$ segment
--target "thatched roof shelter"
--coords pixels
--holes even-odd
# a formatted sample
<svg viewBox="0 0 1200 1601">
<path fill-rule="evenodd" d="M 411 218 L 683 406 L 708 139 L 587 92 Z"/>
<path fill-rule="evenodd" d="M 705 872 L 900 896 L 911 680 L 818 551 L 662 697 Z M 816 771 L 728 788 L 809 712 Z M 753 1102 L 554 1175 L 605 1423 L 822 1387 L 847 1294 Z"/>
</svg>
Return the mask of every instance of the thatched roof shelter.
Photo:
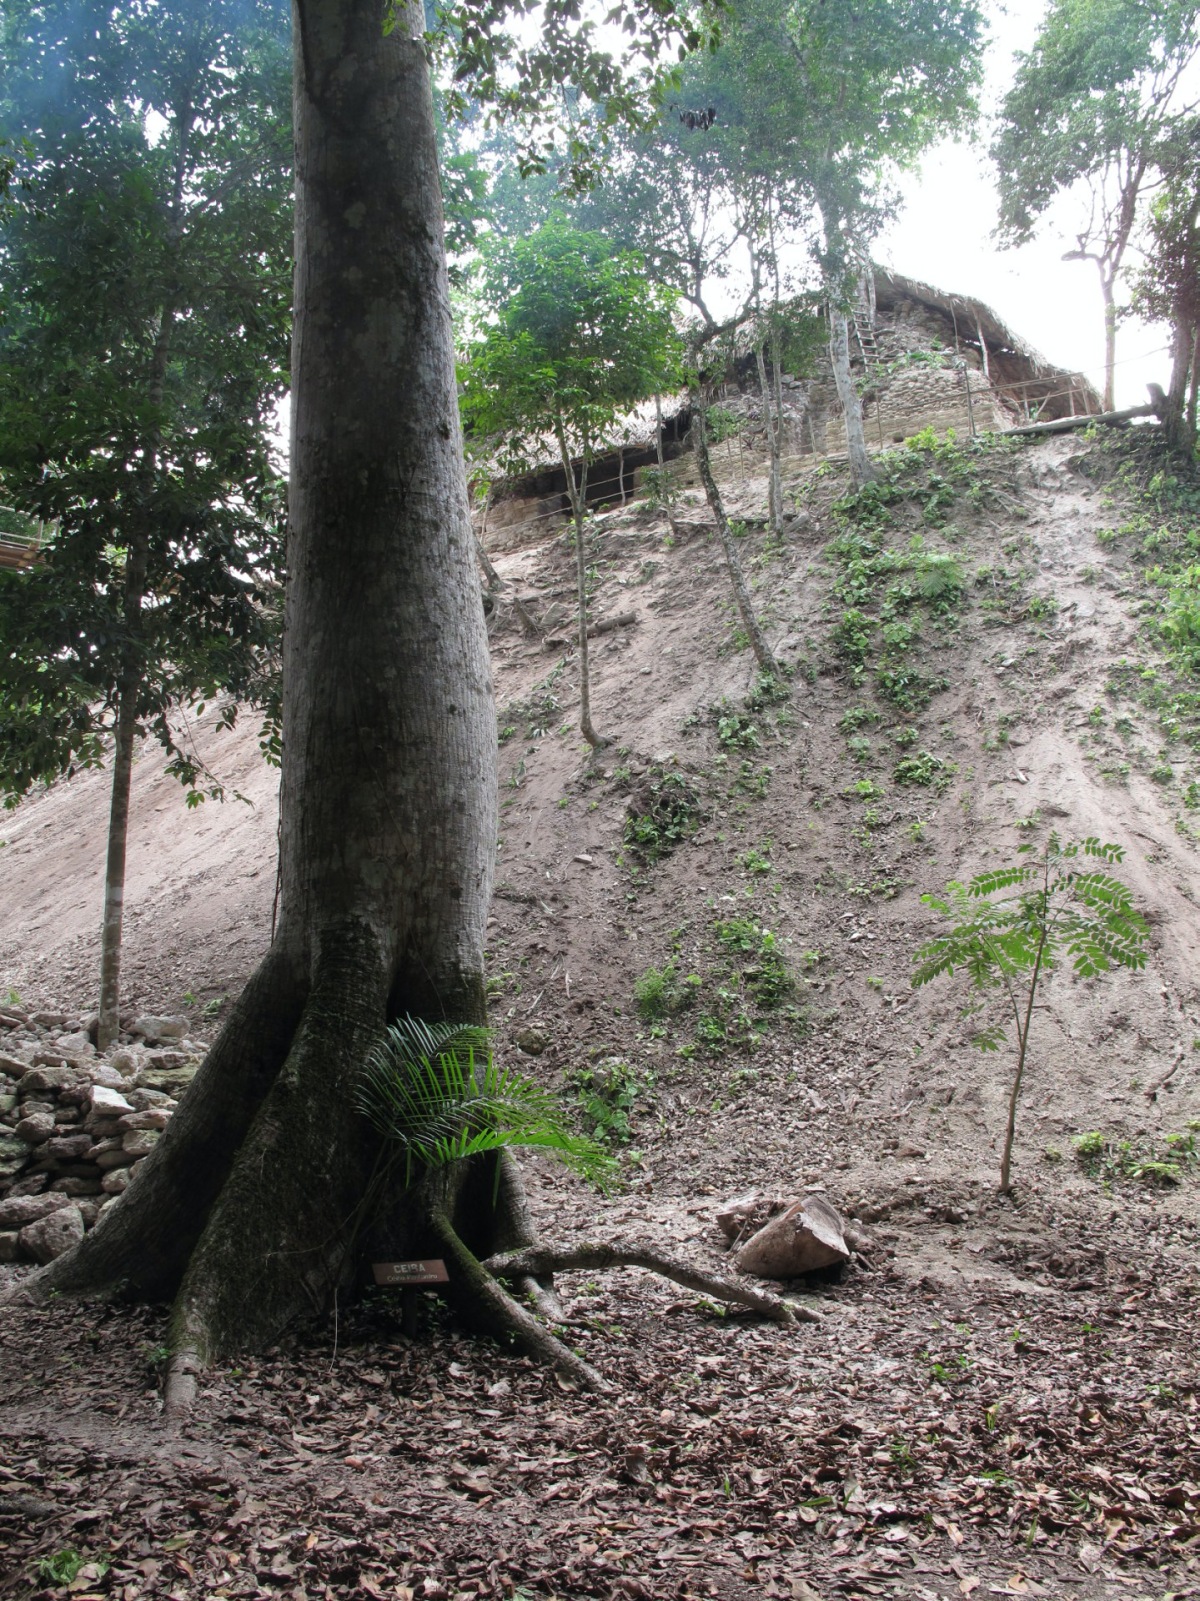
<svg viewBox="0 0 1200 1601">
<path fill-rule="evenodd" d="M 873 270 L 875 311 L 893 319 L 906 300 L 940 316 L 946 331 L 945 342 L 957 351 L 964 349 L 977 352 L 989 383 L 1025 417 L 1033 410 L 1043 419 L 1100 413 L 1103 408 L 1100 395 L 1082 374 L 1069 372 L 1051 363 L 1011 329 L 986 303 L 969 296 L 947 292 L 875 265 Z"/>
</svg>

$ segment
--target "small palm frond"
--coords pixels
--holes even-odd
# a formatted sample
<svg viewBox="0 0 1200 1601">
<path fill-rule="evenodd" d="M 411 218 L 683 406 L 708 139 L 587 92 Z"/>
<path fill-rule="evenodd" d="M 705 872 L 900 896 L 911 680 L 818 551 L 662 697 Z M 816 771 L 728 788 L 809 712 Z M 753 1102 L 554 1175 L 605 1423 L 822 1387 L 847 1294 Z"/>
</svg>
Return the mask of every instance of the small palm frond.
<svg viewBox="0 0 1200 1601">
<path fill-rule="evenodd" d="M 562 1105 L 551 1092 L 512 1070 L 498 1067 L 490 1050 L 485 1029 L 460 1025 L 427 1023 L 406 1017 L 390 1027 L 363 1070 L 357 1094 L 358 1107 L 384 1137 L 398 1144 L 404 1154 L 410 1180 L 414 1165 L 433 1169 L 471 1156 L 508 1147 L 539 1148 L 555 1153 L 571 1168 L 604 1189 L 611 1185 L 617 1167 L 612 1157 L 595 1142 L 570 1132 Z"/>
</svg>

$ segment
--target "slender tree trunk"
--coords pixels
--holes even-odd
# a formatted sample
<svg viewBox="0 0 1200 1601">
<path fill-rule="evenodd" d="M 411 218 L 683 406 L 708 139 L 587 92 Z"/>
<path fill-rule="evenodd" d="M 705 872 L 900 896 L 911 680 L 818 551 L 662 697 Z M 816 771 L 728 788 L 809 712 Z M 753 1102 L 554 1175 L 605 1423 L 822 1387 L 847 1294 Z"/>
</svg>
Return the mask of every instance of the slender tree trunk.
<svg viewBox="0 0 1200 1601">
<path fill-rule="evenodd" d="M 782 464 L 785 441 L 785 425 L 781 363 L 782 359 L 778 329 L 773 326 L 770 341 L 772 388 L 775 410 L 774 454 L 772 460 L 772 472 L 775 485 L 775 491 L 782 518 L 783 512 L 783 491 Z"/>
<path fill-rule="evenodd" d="M 481 535 L 475 536 L 475 543 L 477 558 L 486 578 L 489 591 L 495 593 L 502 587 L 502 581 L 488 554 Z"/>
<path fill-rule="evenodd" d="M 779 669 L 756 617 L 735 542 L 713 473 L 707 439 L 706 408 L 702 397 L 697 390 L 693 406 L 692 435 L 699 471 L 709 505 L 713 513 L 740 617 L 760 669 L 774 677 L 779 677 Z"/>
<path fill-rule="evenodd" d="M 1007 1195 L 1011 1190 L 1011 1159 L 1015 1133 L 1015 1126 L 1018 1098 L 1023 1078 L 1031 1019 L 1047 936 L 1043 930 L 1031 976 L 1028 999 L 1023 1022 L 1018 1018 L 1018 1059 L 1010 1094 L 1001 1166 L 1000 1193 Z"/>
<path fill-rule="evenodd" d="M 1163 420 L 1168 442 L 1172 449 L 1187 454 L 1195 448 L 1195 429 L 1189 418 L 1189 391 L 1196 341 L 1195 329 L 1186 317 L 1178 317 L 1172 329 L 1172 368 L 1169 388 L 1166 397 Z"/>
<path fill-rule="evenodd" d="M 773 413 L 773 402 L 772 388 L 768 380 L 763 344 L 760 340 L 754 347 L 762 400 L 762 410 L 769 455 L 769 485 L 768 504 L 769 526 L 772 537 L 779 538 L 781 534 L 782 505 L 781 496 L 780 450 L 777 435 L 777 420 Z"/>
<path fill-rule="evenodd" d="M 1191 359 L 1191 374 L 1186 413 L 1186 421 L 1188 437 L 1194 450 L 1197 439 L 1198 415 L 1198 398 L 1200 398 L 1200 325 L 1195 325 L 1193 329 Z"/>
<path fill-rule="evenodd" d="M 1106 413 L 1115 409 L 1115 380 L 1117 317 L 1113 280 L 1105 271 L 1102 262 L 1099 266 L 1104 309 L 1105 351 L 1105 375 L 1103 408 Z"/>
<path fill-rule="evenodd" d="M 483 943 L 496 833 L 494 711 L 459 428 L 432 101 L 419 7 L 385 38 L 383 0 L 295 0 L 297 231 L 288 586 L 286 602 L 280 916 L 277 935 L 171 1123 L 126 1193 L 77 1248 L 22 1285 L 23 1294 L 114 1292 L 173 1297 L 171 1393 L 185 1393 L 203 1362 L 270 1342 L 291 1322 L 326 1312 L 377 1250 L 423 1255 L 436 1245 L 432 1188 L 406 1190 L 353 1103 L 363 1057 L 393 1016 L 484 1019 Z M 470 1250 L 486 1253 L 521 1240 L 511 1165 L 459 1163 L 436 1186 L 436 1200 Z"/>
<path fill-rule="evenodd" d="M 592 723 L 590 705 L 590 675 L 588 638 L 585 536 L 586 516 L 587 457 L 586 450 L 581 465 L 580 480 L 577 486 L 564 434 L 560 428 L 558 436 L 561 460 L 564 468 L 573 518 L 576 564 L 578 616 L 578 640 L 580 679 L 580 729 L 593 751 L 603 748 L 609 742 L 597 734 Z"/>
<path fill-rule="evenodd" d="M 666 466 L 663 443 L 663 423 L 661 395 L 655 394 L 656 417 L 655 441 L 660 490 L 672 539 L 677 539 L 677 529 L 674 514 L 674 495 L 667 478 Z"/>
<path fill-rule="evenodd" d="M 874 475 L 866 445 L 861 401 L 854 383 L 851 369 L 847 314 L 839 306 L 830 304 L 830 351 L 832 368 L 845 419 L 848 454 L 852 481 L 857 488 L 872 480 Z"/>
<path fill-rule="evenodd" d="M 138 643 L 148 561 L 147 541 L 143 533 L 132 538 L 126 561 L 124 607 L 126 665 L 120 679 L 112 768 L 112 782 L 107 844 L 101 948 L 100 994 L 97 1048 L 106 1052 L 119 1035 L 120 974 L 130 793 L 142 674 Z"/>
</svg>

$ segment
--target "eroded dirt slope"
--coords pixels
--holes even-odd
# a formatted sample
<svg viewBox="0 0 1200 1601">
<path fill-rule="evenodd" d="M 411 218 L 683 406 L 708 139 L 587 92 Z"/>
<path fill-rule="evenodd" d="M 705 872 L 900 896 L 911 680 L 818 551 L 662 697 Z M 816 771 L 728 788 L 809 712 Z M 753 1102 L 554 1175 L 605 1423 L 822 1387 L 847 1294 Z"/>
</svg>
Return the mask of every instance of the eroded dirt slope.
<svg viewBox="0 0 1200 1601">
<path fill-rule="evenodd" d="M 595 614 L 639 619 L 594 640 L 594 721 L 614 743 L 592 764 L 578 739 L 570 618 L 573 557 L 558 534 L 495 561 L 546 637 L 530 638 L 506 599 L 492 628 L 501 753 L 501 847 L 488 949 L 499 1044 L 557 1085 L 625 1151 L 628 1189 L 605 1203 L 535 1159 L 528 1166 L 544 1230 L 658 1233 L 720 1262 L 712 1206 L 736 1190 L 819 1184 L 867 1225 L 873 1248 L 844 1282 L 815 1292 L 827 1320 L 784 1351 L 775 1333 L 717 1321 L 647 1281 L 570 1286 L 573 1339 L 619 1384 L 622 1400 L 593 1408 L 482 1346 L 407 1347 L 366 1319 L 349 1354 L 302 1346 L 213 1381 L 159 1509 L 142 1510 L 157 1578 L 124 1594 L 291 1593 L 360 1593 L 630 1595 L 973 1594 L 1194 1594 L 1198 1487 L 1194 1335 L 1196 1178 L 1160 1189 L 1127 1175 L 1200 1116 L 1197 867 L 1186 759 L 1163 757 L 1163 732 L 1120 663 L 1140 660 L 1139 590 L 1119 541 L 1120 495 L 1077 441 L 1054 441 L 967 459 L 911 454 L 876 508 L 847 510 L 836 464 L 788 481 L 800 512 L 777 549 L 763 531 L 765 484 L 732 459 L 724 483 L 772 643 L 793 676 L 784 699 L 759 692 L 703 504 L 688 488 L 671 539 L 662 516 L 639 504 L 599 518 L 593 556 Z M 937 927 L 920 893 L 1008 861 L 1051 829 L 1120 842 L 1126 877 L 1153 926 L 1146 971 L 1087 982 L 1059 972 L 1047 983 L 1019 1117 L 1014 1202 L 994 1197 L 1008 1058 L 973 1050 L 960 987 L 909 988 L 912 950 Z M 136 778 L 127 966 L 130 996 L 155 1009 L 216 1000 L 237 988 L 270 937 L 276 800 L 251 727 L 215 737 L 196 732 L 210 766 L 255 802 L 188 812 L 148 751 Z M 86 774 L 5 818 L 0 863 L 0 982 L 31 1004 L 87 1006 L 93 983 L 106 781 Z M 83 1388 L 73 1423 L 32 1402 L 61 1371 L 44 1349 L 6 1390 L 10 1433 L 48 1454 L 42 1485 L 121 1483 L 136 1501 L 160 1451 L 132 1436 L 123 1456 Z M 215 1529 L 232 1505 L 244 1572 L 164 1567 L 158 1536 Z M 1109 1143 L 1086 1172 L 1071 1142 L 1092 1129 Z M 352 1531 L 328 1513 L 340 1490 L 360 1509 Z M 53 1327 L 27 1313 L 19 1337 L 37 1347 Z M 153 1428 L 152 1383 L 128 1413 Z M 65 1339 L 86 1367 L 86 1324 Z M 668 805 L 689 799 L 675 840 Z"/>
</svg>

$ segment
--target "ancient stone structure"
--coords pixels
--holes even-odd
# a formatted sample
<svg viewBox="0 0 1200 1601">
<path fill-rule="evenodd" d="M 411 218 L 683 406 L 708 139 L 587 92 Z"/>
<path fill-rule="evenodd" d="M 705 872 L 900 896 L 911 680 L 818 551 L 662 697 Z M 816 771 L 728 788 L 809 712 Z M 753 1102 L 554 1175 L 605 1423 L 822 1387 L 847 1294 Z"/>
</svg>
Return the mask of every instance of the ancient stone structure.
<svg viewBox="0 0 1200 1601">
<path fill-rule="evenodd" d="M 1100 397 L 1083 376 L 1054 366 L 1016 335 L 984 303 L 967 296 L 951 294 L 876 267 L 851 320 L 852 367 L 862 394 L 868 448 L 888 449 L 929 428 L 940 437 L 950 430 L 963 439 L 1010 429 L 1031 421 L 1099 413 Z M 486 517 L 477 523 L 489 549 L 516 548 L 537 538 L 539 529 L 556 532 L 569 510 L 564 470 L 549 458 L 532 473 L 494 485 Z M 827 357 L 822 353 L 808 375 L 782 373 L 785 457 L 838 456 L 846 452 L 845 423 Z M 624 502 L 656 463 L 653 405 L 626 419 L 588 473 L 588 500 L 598 508 Z M 763 453 L 767 450 L 756 362 L 748 342 L 735 358 L 719 401 L 738 418 L 738 450 Z M 690 417 L 684 396 L 664 403 L 664 456 L 671 461 L 685 454 Z M 684 461 L 676 469 L 684 482 L 690 477 Z"/>
<path fill-rule="evenodd" d="M 187 1038 L 188 1019 L 146 1017 L 131 1021 L 119 1044 L 103 1055 L 94 1049 L 95 1020 L 50 1013 L 28 1013 L 11 1005 L 0 1005 L 0 1263 L 24 1260 L 47 1262 L 73 1245 L 120 1196 L 159 1137 L 198 1068 L 208 1044 Z"/>
</svg>

